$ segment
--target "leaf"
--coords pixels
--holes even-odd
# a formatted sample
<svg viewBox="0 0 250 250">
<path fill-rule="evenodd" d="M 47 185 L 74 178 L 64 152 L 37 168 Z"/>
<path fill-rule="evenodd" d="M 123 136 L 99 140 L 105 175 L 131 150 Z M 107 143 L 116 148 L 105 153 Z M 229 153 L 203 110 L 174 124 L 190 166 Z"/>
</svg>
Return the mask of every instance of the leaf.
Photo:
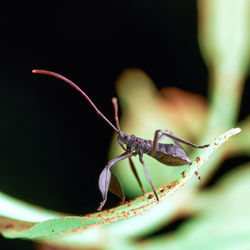
<svg viewBox="0 0 250 250">
<path fill-rule="evenodd" d="M 43 240 L 54 239 L 57 244 L 65 244 L 66 241 L 70 244 L 76 243 L 84 245 L 89 241 L 96 242 L 104 237 L 98 237 L 98 234 L 92 234 L 91 238 L 89 234 L 83 234 L 89 231 L 88 229 L 116 223 L 116 222 L 123 221 L 129 218 L 136 218 L 140 215 L 146 214 L 150 210 L 155 207 L 159 206 L 172 194 L 184 185 L 198 169 L 201 165 L 205 163 L 210 155 L 223 143 L 228 140 L 229 137 L 240 132 L 239 128 L 228 130 L 228 131 L 214 139 L 210 146 L 202 151 L 202 153 L 196 159 L 192 165 L 188 167 L 178 179 L 172 183 L 164 186 L 157 190 L 161 202 L 157 202 L 152 192 L 137 198 L 136 199 L 125 204 L 102 212 L 90 214 L 83 216 L 69 216 L 48 220 L 41 222 L 30 224 L 24 221 L 10 220 L 6 222 L 6 218 L 0 218 L 1 232 L 6 238 L 21 238 L 33 240 L 38 240 L 45 239 Z M 107 231 L 113 237 L 117 237 L 114 235 L 121 235 L 122 232 L 123 237 L 127 236 L 137 230 L 134 226 L 132 231 L 130 226 L 126 235 L 125 231 L 119 231 L 117 228 L 105 227 L 111 229 Z M 127 222 L 120 225 L 126 226 Z M 157 216 L 162 216 L 161 214 L 157 214 Z M 143 227 L 143 224 L 138 227 Z"/>
<path fill-rule="evenodd" d="M 158 245 L 166 249 L 250 249 L 250 239 L 249 235 L 250 231 L 250 212 L 250 200 L 247 196 L 250 192 L 250 162 L 244 166 L 238 167 L 234 170 L 229 172 L 226 176 L 222 178 L 218 184 L 208 191 L 206 190 L 199 194 L 196 201 L 190 205 L 194 204 L 192 213 L 196 216 L 186 221 L 174 234 L 161 236 L 143 243 L 145 248 L 156 249 Z"/>
<path fill-rule="evenodd" d="M 36 222 L 42 221 L 58 217 L 66 216 L 66 214 L 61 213 L 52 211 L 39 207 L 40 206 L 31 205 L 25 202 L 9 196 L 1 192 L 0 193 L 0 216 L 7 217 L 14 219 L 27 221 Z"/>
<path fill-rule="evenodd" d="M 200 13 L 199 17 L 199 39 L 202 52 L 205 60 L 210 68 L 217 71 L 222 69 L 228 72 L 230 77 L 237 72 L 237 74 L 246 74 L 248 70 L 250 50 L 249 44 L 250 40 L 249 31 L 249 1 L 243 0 L 219 0 L 221 1 L 213 0 L 208 1 L 202 0 L 197 2 L 198 4 L 198 9 Z M 228 87 L 228 82 L 224 84 Z"/>
</svg>

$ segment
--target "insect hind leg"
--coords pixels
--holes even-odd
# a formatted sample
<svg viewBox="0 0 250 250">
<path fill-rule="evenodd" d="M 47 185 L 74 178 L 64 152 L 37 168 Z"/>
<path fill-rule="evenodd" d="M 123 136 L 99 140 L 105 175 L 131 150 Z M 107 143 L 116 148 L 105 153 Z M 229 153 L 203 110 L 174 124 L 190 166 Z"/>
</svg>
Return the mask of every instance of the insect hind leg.
<svg viewBox="0 0 250 250">
<path fill-rule="evenodd" d="M 136 170 L 136 168 L 131 158 L 132 157 L 127 158 L 129 159 L 129 163 L 132 171 L 138 183 L 143 194 L 145 194 L 145 191 L 141 181 L 138 174 Z"/>
<path fill-rule="evenodd" d="M 204 148 L 209 146 L 209 144 L 204 145 L 200 146 L 197 145 L 190 142 L 179 137 L 174 135 L 171 131 L 167 130 L 156 130 L 155 132 L 153 144 L 152 150 L 152 154 L 154 154 L 156 150 L 157 142 L 158 144 L 159 140 L 163 139 L 164 136 L 171 138 L 175 143 L 176 144 L 180 146 L 177 142 L 183 143 L 196 148 Z"/>
<path fill-rule="evenodd" d="M 158 202 L 159 200 L 159 198 L 155 189 L 149 175 L 147 170 L 146 167 L 145 163 L 144 162 L 142 154 L 139 154 L 139 158 L 141 163 L 143 166 L 144 172 L 149 183 L 154 193 L 157 200 Z"/>
</svg>

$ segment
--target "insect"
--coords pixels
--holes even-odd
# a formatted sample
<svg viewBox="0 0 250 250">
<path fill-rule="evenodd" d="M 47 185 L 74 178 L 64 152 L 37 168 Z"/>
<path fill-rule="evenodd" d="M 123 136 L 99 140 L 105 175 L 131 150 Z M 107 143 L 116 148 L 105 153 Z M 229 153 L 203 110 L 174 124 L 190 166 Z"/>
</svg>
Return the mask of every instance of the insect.
<svg viewBox="0 0 250 250">
<path fill-rule="evenodd" d="M 198 146 L 192 143 L 174 135 L 171 131 L 159 129 L 155 131 L 153 140 L 146 140 L 127 133 L 120 130 L 118 114 L 118 103 L 116 97 L 112 98 L 114 109 L 114 114 L 116 126 L 113 125 L 97 108 L 88 96 L 73 82 L 60 74 L 46 70 L 35 69 L 31 72 L 48 75 L 61 79 L 69 84 L 83 95 L 95 110 L 99 116 L 101 116 L 118 135 L 116 139 L 125 152 L 124 153 L 108 162 L 102 171 L 99 177 L 99 187 L 103 199 L 98 208 L 98 211 L 101 211 L 107 200 L 108 191 L 112 192 L 121 198 L 123 203 L 125 200 L 119 181 L 115 175 L 111 173 L 110 169 L 116 163 L 125 159 L 128 159 L 133 173 L 143 193 L 145 193 L 143 186 L 140 180 L 131 157 L 138 155 L 148 182 L 152 189 L 158 202 L 159 198 L 149 175 L 143 158 L 143 154 L 147 154 L 165 165 L 172 166 L 180 166 L 192 163 L 184 150 L 179 143 L 183 143 L 196 148 L 204 148 L 210 146 L 208 145 Z M 166 137 L 168 137 L 173 140 L 173 144 L 168 144 L 158 143 Z M 195 173 L 200 181 L 200 177 L 197 171 Z"/>
</svg>

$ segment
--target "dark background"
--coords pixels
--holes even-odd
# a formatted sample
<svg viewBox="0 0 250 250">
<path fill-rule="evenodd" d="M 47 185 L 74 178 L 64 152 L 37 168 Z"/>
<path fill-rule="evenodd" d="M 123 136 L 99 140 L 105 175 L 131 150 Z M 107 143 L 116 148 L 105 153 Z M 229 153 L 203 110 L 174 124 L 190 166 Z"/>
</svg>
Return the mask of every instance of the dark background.
<svg viewBox="0 0 250 250">
<path fill-rule="evenodd" d="M 1 172 L 0 179 L 1 191 L 28 202 L 51 209 L 80 215 L 95 211 L 101 199 L 97 184 L 99 175 L 107 160 L 108 149 L 113 132 L 107 124 L 98 117 L 88 103 L 74 90 L 59 80 L 46 76 L 32 74 L 31 70 L 35 68 L 47 69 L 63 74 L 75 82 L 87 93 L 106 116 L 113 122 L 113 108 L 110 99 L 116 95 L 114 83 L 123 70 L 129 68 L 140 68 L 151 77 L 159 89 L 166 86 L 174 86 L 207 96 L 207 70 L 200 54 L 197 39 L 197 13 L 195 1 L 131 1 L 88 1 L 81 3 L 58 2 L 58 6 L 44 3 L 30 5 L 21 3 L 1 8 L 0 19 L 0 112 L 1 116 L 0 127 L 0 164 Z M 246 117 L 249 94 L 249 87 L 245 87 L 240 119 Z M 23 243 L 0 239 L 0 243 L 7 249 L 14 249 L 22 243 L 27 250 L 27 243 Z"/>
</svg>

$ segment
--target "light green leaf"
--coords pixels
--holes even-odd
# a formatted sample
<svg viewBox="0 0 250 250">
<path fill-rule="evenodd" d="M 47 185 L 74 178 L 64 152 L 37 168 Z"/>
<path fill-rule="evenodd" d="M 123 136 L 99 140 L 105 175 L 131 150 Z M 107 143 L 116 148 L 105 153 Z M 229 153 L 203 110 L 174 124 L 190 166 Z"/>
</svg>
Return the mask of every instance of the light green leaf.
<svg viewBox="0 0 250 250">
<path fill-rule="evenodd" d="M 14 219 L 19 220 L 34 222 L 38 222 L 54 218 L 59 217 L 65 216 L 65 214 L 48 210 L 40 207 L 38 206 L 32 205 L 0 192 L 0 216 L 7 217 Z"/>
<path fill-rule="evenodd" d="M 206 249 L 228 249 L 250 249 L 250 222 L 250 199 L 248 199 L 248 195 L 250 192 L 250 163 L 243 166 L 238 167 L 234 170 L 229 172 L 220 182 L 211 189 L 202 192 L 198 195 L 196 200 L 191 205 L 194 217 L 186 222 L 174 233 L 163 237 L 161 236 L 143 243 L 145 248 L 146 249 L 158 249 L 159 246 L 174 250 L 179 249 Z"/>
<path fill-rule="evenodd" d="M 161 202 L 157 202 L 152 192 L 137 198 L 136 199 L 125 204 L 102 212 L 86 215 L 82 217 L 78 216 L 69 216 L 47 220 L 40 222 L 29 223 L 24 221 L 20 221 L 4 218 L 0 218 L 0 228 L 3 235 L 8 238 L 21 238 L 33 240 L 44 240 L 53 239 L 58 244 L 78 244 L 83 245 L 90 240 L 89 233 L 92 231 L 86 230 L 92 228 L 99 228 L 105 225 L 102 230 L 106 230 L 106 234 L 115 237 L 119 235 L 123 237 L 127 237 L 131 235 L 131 231 L 135 234 L 137 224 L 139 228 L 152 226 L 151 222 L 144 219 L 144 222 L 138 224 L 136 219 L 133 226 L 133 219 L 139 217 L 143 218 L 144 215 L 153 208 L 169 206 L 169 203 L 165 200 L 184 185 L 199 168 L 202 164 L 206 162 L 210 154 L 211 154 L 223 143 L 228 140 L 228 138 L 240 132 L 240 128 L 236 128 L 227 131 L 223 134 L 214 139 L 214 140 L 208 148 L 204 149 L 191 166 L 189 166 L 177 180 L 157 190 Z M 100 241 L 100 235 L 96 233 L 96 237 L 92 237 L 92 243 Z M 120 230 L 115 227 L 111 227 L 111 225 L 116 224 L 118 222 Z M 155 211 L 155 216 L 162 217 L 162 214 Z M 119 223 L 126 219 L 127 223 Z M 132 222 L 133 227 L 130 226 Z"/>
</svg>

